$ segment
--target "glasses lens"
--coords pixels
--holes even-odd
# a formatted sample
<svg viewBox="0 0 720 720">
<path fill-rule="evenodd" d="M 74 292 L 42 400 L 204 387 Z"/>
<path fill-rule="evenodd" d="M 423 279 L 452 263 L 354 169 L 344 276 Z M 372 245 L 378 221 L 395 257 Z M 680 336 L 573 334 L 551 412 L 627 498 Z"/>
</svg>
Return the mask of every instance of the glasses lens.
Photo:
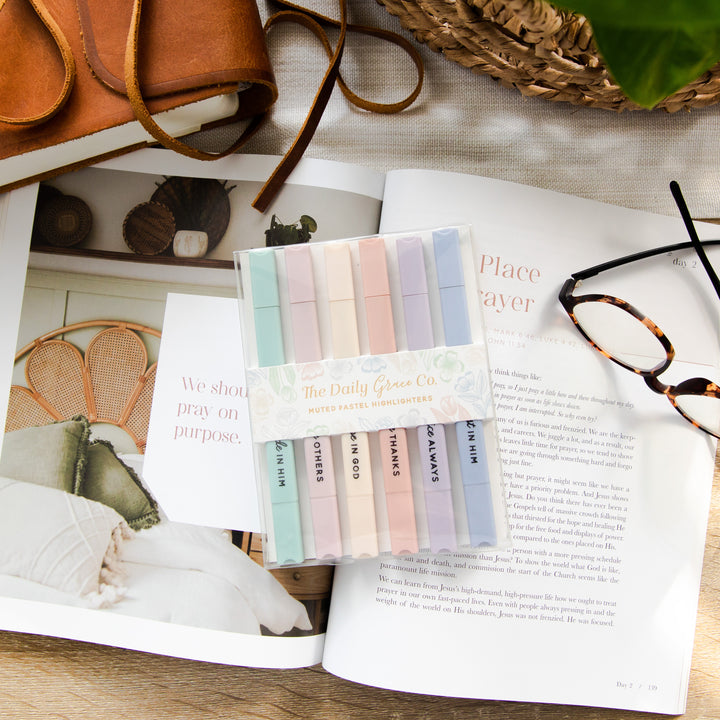
<svg viewBox="0 0 720 720">
<path fill-rule="evenodd" d="M 715 397 L 702 395 L 678 395 L 675 400 L 677 405 L 684 414 L 696 422 L 704 429 L 716 436 L 720 437 L 720 399 Z"/>
<path fill-rule="evenodd" d="M 668 357 L 665 349 L 653 332 L 636 317 L 617 306 L 607 302 L 589 301 L 575 305 L 573 312 L 577 321 L 589 338 L 600 348 L 615 360 L 630 368 L 645 372 L 650 371 L 665 363 Z"/>
</svg>

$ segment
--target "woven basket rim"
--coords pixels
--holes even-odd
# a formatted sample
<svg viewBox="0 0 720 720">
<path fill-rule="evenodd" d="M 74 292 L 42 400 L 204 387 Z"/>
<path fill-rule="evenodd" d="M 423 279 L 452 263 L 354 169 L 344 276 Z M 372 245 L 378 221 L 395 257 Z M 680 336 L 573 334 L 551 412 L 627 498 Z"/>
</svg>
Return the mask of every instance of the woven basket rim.
<svg viewBox="0 0 720 720">
<path fill-rule="evenodd" d="M 412 32 L 416 39 L 453 61 L 476 73 L 489 75 L 503 86 L 515 88 L 526 96 L 616 111 L 645 109 L 630 100 L 613 79 L 596 48 L 589 22 L 581 15 L 555 8 L 548 0 L 391 0 L 376 0 L 391 14 L 398 17 L 404 28 Z M 691 83 L 664 99 L 652 109 L 670 112 L 715 104 L 720 99 L 720 62 Z"/>
</svg>

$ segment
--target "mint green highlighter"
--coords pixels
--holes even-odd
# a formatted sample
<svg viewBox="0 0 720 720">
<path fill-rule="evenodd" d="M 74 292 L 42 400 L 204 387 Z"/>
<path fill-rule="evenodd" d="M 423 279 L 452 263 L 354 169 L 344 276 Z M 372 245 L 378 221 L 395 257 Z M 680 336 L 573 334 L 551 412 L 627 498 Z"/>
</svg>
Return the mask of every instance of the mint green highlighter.
<svg viewBox="0 0 720 720">
<path fill-rule="evenodd" d="M 277 559 L 277 564 L 291 564 L 304 562 L 305 557 L 303 544 L 293 441 L 288 440 L 266 442 L 265 448 Z M 285 357 L 276 267 L 274 250 L 248 253 L 251 280 L 255 333 L 259 367 L 265 367 L 285 364 Z"/>
</svg>

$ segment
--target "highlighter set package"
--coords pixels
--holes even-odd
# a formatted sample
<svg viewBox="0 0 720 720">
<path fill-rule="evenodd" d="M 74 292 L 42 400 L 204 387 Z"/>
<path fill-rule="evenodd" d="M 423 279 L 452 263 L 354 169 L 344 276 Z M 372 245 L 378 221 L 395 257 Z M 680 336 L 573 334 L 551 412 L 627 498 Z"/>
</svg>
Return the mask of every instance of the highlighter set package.
<svg viewBox="0 0 720 720">
<path fill-rule="evenodd" d="M 469 226 L 458 226 L 426 231 L 240 251 L 235 254 L 253 444 L 265 525 L 264 560 L 266 567 L 335 563 L 385 555 L 437 554 L 463 550 L 494 550 L 510 546 L 488 357 Z"/>
</svg>

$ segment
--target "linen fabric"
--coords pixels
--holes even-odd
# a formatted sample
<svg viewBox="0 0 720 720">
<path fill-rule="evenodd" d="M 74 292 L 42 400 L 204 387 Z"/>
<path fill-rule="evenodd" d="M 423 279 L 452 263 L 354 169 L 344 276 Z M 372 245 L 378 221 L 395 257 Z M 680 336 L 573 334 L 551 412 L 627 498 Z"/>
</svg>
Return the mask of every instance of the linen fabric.
<svg viewBox="0 0 720 720">
<path fill-rule="evenodd" d="M 26 482 L 71 492 L 75 492 L 81 485 L 84 475 L 89 433 L 89 424 L 86 418 L 79 416 L 73 419 L 42 426 L 25 428 L 5 434 L 0 459 L 0 475 Z"/>
<path fill-rule="evenodd" d="M 75 596 L 102 596 L 103 586 L 119 584 L 121 579 L 117 564 L 120 543 L 130 536 L 130 530 L 122 517 L 114 510 L 99 503 L 53 488 L 0 477 L 0 573 L 24 578 Z"/>
<path fill-rule="evenodd" d="M 133 469 L 120 460 L 115 453 L 111 444 L 103 440 L 96 440 L 88 445 L 85 474 L 79 486 L 77 494 L 94 501 L 102 503 L 116 510 L 127 522 L 131 529 L 136 530 L 147 528 L 158 523 L 160 519 L 157 503 L 145 489 L 140 479 Z"/>
</svg>

